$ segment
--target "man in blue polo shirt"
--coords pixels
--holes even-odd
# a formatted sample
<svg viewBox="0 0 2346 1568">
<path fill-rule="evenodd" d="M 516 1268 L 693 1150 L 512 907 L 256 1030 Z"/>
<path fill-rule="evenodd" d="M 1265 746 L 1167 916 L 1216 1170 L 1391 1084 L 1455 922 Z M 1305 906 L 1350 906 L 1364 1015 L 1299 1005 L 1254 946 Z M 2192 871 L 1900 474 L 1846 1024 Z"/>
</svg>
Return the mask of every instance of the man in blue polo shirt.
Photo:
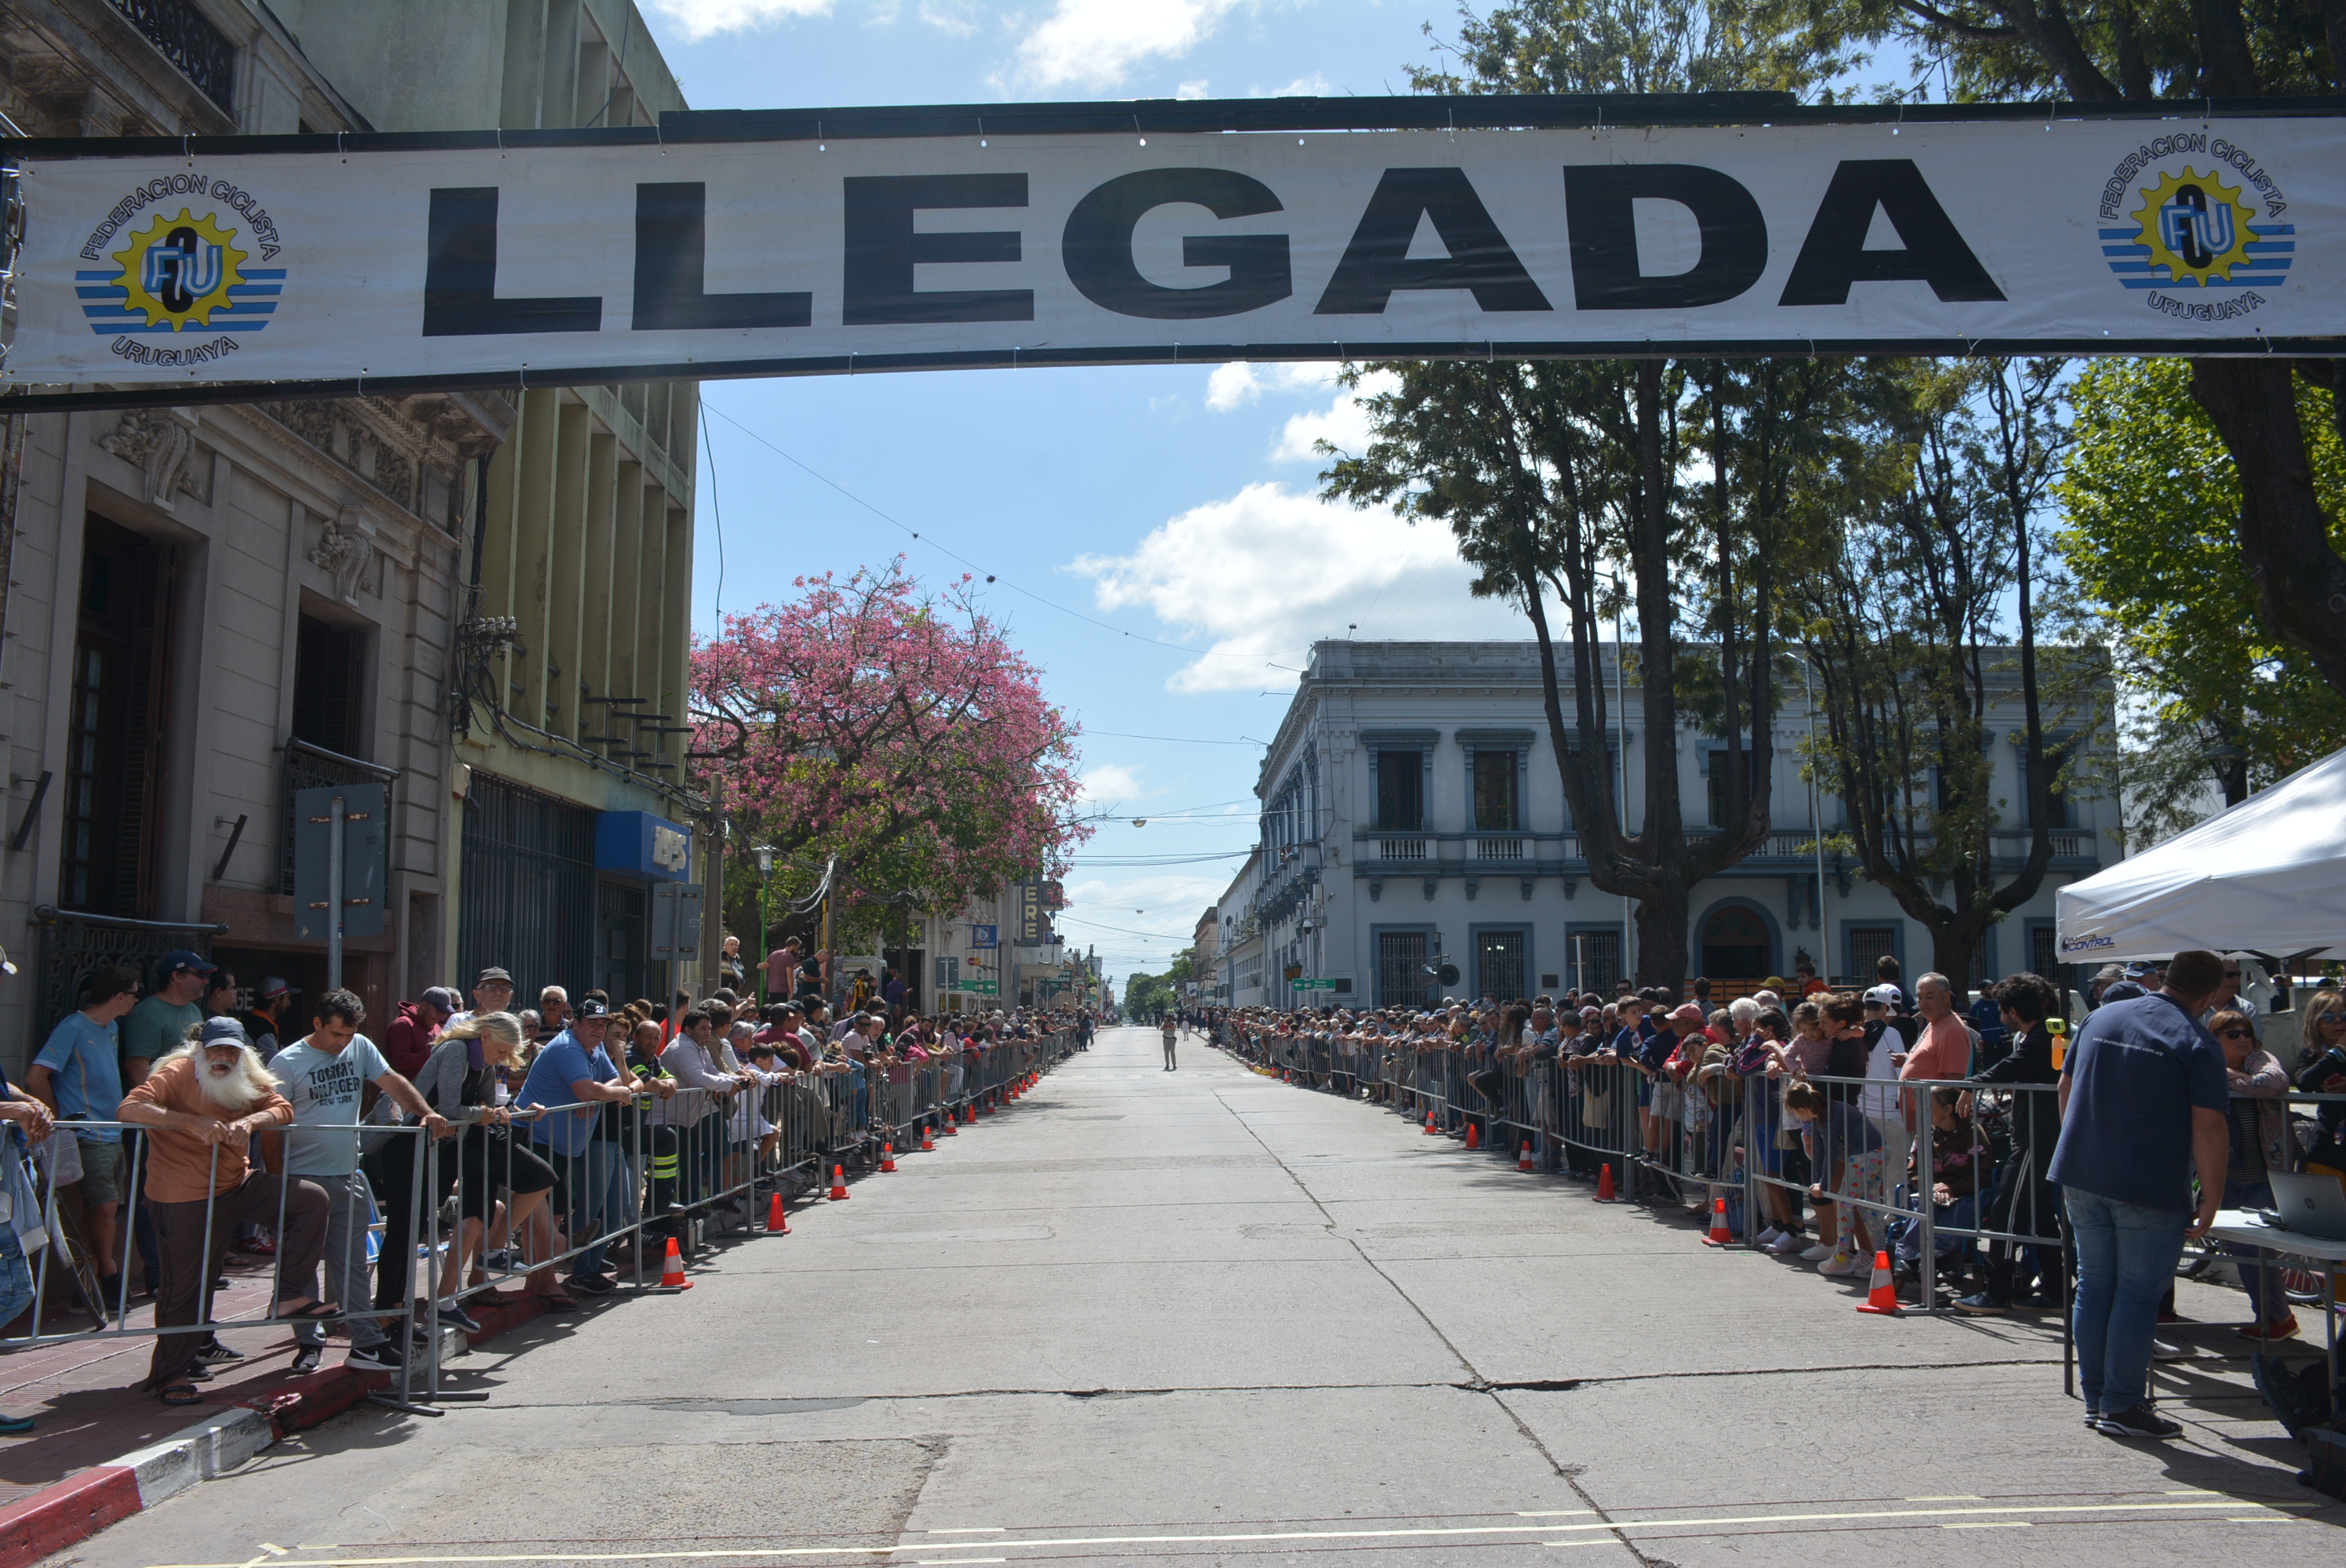
<svg viewBox="0 0 2346 1568">
<path fill-rule="evenodd" d="M 2222 962 L 2213 952 L 2187 950 L 2168 963 L 2164 990 L 2106 1004 L 2091 1014 L 2066 1055 L 2058 1095 L 2064 1122 L 2047 1176 L 2062 1188 L 2079 1268 L 2073 1321 L 2087 1424 L 2110 1436 L 2171 1439 L 2183 1430 L 2151 1408 L 2147 1383 L 2157 1308 L 2188 1236 L 2204 1235 L 2222 1201 L 2229 1152 L 2229 1086 L 2224 1054 L 2198 1017 L 2222 981 Z M 2189 1183 L 2195 1168 L 2200 1182 L 2196 1211 Z"/>
<path fill-rule="evenodd" d="M 572 1013 L 569 1025 L 547 1043 L 534 1061 L 516 1102 L 519 1107 L 569 1106 L 540 1116 L 531 1126 L 531 1142 L 554 1167 L 557 1178 L 554 1213 L 566 1215 L 569 1229 L 579 1233 L 604 1215 L 608 1177 L 606 1165 L 589 1158 L 590 1144 L 602 1104 L 632 1102 L 636 1091 L 633 1076 L 622 1077 L 604 1046 L 609 1012 L 600 999 L 583 999 Z M 528 1288 L 552 1308 L 576 1307 L 576 1300 L 558 1286 L 549 1260 L 530 1273 Z"/>
</svg>

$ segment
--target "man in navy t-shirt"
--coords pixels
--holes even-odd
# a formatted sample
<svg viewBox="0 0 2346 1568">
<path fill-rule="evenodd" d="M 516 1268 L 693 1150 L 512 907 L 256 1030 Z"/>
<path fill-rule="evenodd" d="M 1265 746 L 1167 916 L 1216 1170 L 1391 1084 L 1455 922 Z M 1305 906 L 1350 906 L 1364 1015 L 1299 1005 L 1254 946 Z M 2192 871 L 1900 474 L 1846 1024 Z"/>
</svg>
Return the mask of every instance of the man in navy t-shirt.
<svg viewBox="0 0 2346 1568">
<path fill-rule="evenodd" d="M 2089 1424 L 2112 1436 L 2169 1438 L 2182 1428 L 2155 1413 L 2147 1398 L 2147 1380 L 2157 1311 L 2188 1236 L 2204 1235 L 2222 1200 L 2229 1151 L 2229 1087 L 2224 1055 L 2198 1016 L 2222 981 L 2222 962 L 2212 952 L 2190 951 L 2175 955 L 2161 992 L 2105 1004 L 2088 1018 L 2066 1056 L 2058 1095 L 2064 1123 L 2047 1175 L 2061 1186 L 2079 1265 L 2074 1315 L 2079 1373 Z M 2189 1182 L 2195 1169 L 2200 1181 L 2196 1210 Z"/>
</svg>

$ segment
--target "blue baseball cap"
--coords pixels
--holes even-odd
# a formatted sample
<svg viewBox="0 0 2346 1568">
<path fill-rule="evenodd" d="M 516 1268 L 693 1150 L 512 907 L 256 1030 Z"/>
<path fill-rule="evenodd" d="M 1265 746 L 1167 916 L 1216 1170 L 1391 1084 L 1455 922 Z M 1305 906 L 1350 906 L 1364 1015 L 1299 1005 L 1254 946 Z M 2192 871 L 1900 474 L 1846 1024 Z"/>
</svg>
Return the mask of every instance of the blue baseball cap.
<svg viewBox="0 0 2346 1568">
<path fill-rule="evenodd" d="M 219 967 L 191 950 L 174 950 L 165 953 L 157 962 L 158 972 L 165 982 L 181 971 L 191 971 L 199 974 L 209 975 Z"/>
</svg>

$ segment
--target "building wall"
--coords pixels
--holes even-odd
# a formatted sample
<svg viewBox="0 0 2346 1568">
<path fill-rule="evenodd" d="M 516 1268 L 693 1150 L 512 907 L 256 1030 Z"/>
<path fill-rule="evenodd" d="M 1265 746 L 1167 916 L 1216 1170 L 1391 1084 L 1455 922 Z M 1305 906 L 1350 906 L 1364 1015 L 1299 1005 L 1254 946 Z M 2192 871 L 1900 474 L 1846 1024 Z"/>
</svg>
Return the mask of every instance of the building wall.
<svg viewBox="0 0 2346 1568">
<path fill-rule="evenodd" d="M 681 738 L 660 733 L 610 745 L 596 696 L 642 696 L 638 710 L 684 721 L 697 387 L 680 384 L 489 394 L 256 403 L 120 413 L 39 414 L 0 421 L 0 533 L 9 555 L 0 609 L 0 705 L 10 758 L 5 834 L 26 841 L 0 857 L 0 939 L 21 962 L 50 951 L 66 983 L 91 962 L 209 942 L 245 984 L 281 972 L 313 997 L 324 983 L 323 943 L 298 942 L 283 871 L 299 626 L 304 614 L 358 636 L 345 776 L 395 770 L 389 815 L 385 933 L 350 941 L 344 974 L 378 1019 L 424 985 L 455 980 L 464 793 L 479 769 L 593 809 L 644 810 L 690 824 L 707 810 L 681 789 Z M 27 135 L 95 136 L 644 122 L 683 99 L 628 1 L 202 0 L 230 70 L 182 69 L 108 0 L 5 0 L 0 20 L 0 111 Z M 137 914 L 158 930 L 32 913 L 58 901 L 75 647 L 88 518 L 95 514 L 175 554 L 153 820 Z M 64 1005 L 36 962 L 0 989 L 0 1063 L 15 1069 Z M 485 660 L 464 626 L 511 614 L 525 631 Z M 454 746 L 450 687 L 461 680 L 475 692 L 469 738 Z M 700 831 L 693 878 L 715 883 L 710 835 Z M 586 975 L 525 976 L 578 986 Z"/>
<path fill-rule="evenodd" d="M 1243 955 L 1250 941 L 1261 943 L 1262 1000 L 1273 1005 L 1376 1003 L 1380 936 L 1424 934 L 1430 956 L 1447 958 L 1461 972 L 1444 994 L 1480 994 L 1479 939 L 1521 934 L 1525 994 L 1602 979 L 1575 961 L 1610 943 L 1624 975 L 1636 968 L 1629 901 L 1595 889 L 1570 825 L 1541 702 L 1536 649 L 1527 643 L 1372 644 L 1321 643 L 1260 772 L 1263 847 L 1220 904 L 1234 1003 L 1244 1004 Z M 1884 890 L 1864 881 L 1849 858 L 1815 852 L 1819 812 L 1827 834 L 1842 822 L 1837 799 L 1814 796 L 1800 775 L 1797 750 L 1810 718 L 1796 694 L 1778 718 L 1772 786 L 1777 830 L 1757 854 L 1696 889 L 1690 904 L 1689 976 L 1707 968 L 1703 934 L 1722 910 L 1746 911 L 1766 937 L 1765 972 L 1788 975 L 1803 952 L 1831 977 L 1871 977 L 1869 942 L 1878 937 L 1913 976 L 1929 966 L 1929 938 Z M 2081 797 L 2070 802 L 2075 826 L 2058 833 L 2054 866 L 2038 895 L 1993 932 L 1981 962 L 1994 974 L 2036 963 L 2036 932 L 2050 930 L 2055 888 L 2114 859 L 2115 802 Z M 1472 827 L 1468 752 L 1518 743 L 1523 806 L 1518 830 L 1478 834 Z M 1377 832 L 1373 753 L 1419 748 L 1427 752 L 1422 831 Z M 1710 741 L 1688 729 L 1675 750 L 1688 827 L 1707 824 Z M 1633 682 L 1617 720 L 1627 735 L 1628 826 L 1638 827 L 1644 790 L 1640 702 Z M 1995 786 L 2008 799 L 2021 797 L 2016 748 L 1997 748 Z M 1283 981 L 1286 968 L 1339 982 L 1335 993 L 1293 989 Z M 2027 831 L 2015 822 L 1999 840 L 1998 858 L 2018 863 Z"/>
</svg>

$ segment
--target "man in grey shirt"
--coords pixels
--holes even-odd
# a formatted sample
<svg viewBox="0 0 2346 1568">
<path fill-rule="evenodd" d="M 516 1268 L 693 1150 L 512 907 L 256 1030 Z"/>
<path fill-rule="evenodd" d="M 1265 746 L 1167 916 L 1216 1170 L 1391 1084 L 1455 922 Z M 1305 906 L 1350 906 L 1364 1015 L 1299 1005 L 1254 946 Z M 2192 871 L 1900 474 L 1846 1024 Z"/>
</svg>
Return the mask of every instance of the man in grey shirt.
<svg viewBox="0 0 2346 1568">
<path fill-rule="evenodd" d="M 264 1157 L 274 1173 L 307 1177 L 325 1188 L 330 1201 L 323 1258 L 326 1291 L 319 1297 L 309 1281 L 287 1280 L 282 1288 L 350 1307 L 371 1298 L 365 1244 L 372 1212 L 372 1195 L 359 1169 L 361 1095 L 369 1082 L 423 1123 L 427 1136 L 444 1136 L 449 1125 L 406 1079 L 390 1067 L 372 1042 L 357 1031 L 366 1015 L 362 1002 L 348 990 L 333 990 L 320 996 L 309 1036 L 281 1048 L 270 1064 L 294 1112 L 290 1132 L 264 1134 Z M 403 1346 L 387 1339 L 374 1318 L 349 1317 L 347 1329 L 352 1347 L 346 1364 L 363 1369 L 397 1370 L 403 1358 Z M 314 1371 L 321 1358 L 325 1336 L 321 1323 L 297 1322 L 294 1372 Z"/>
</svg>

